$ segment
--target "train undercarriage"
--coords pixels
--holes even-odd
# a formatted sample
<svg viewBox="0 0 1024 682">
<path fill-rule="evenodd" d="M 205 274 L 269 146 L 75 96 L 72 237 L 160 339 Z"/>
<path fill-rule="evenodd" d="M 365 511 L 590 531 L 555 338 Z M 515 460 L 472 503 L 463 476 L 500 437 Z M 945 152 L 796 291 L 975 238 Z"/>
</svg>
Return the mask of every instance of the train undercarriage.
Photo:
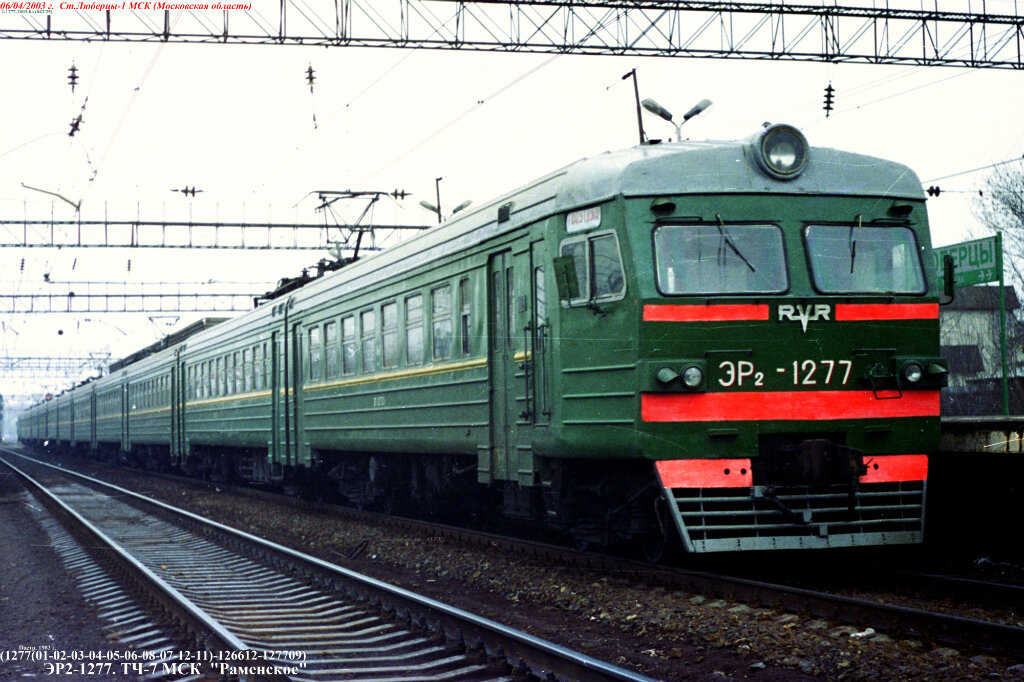
<svg viewBox="0 0 1024 682">
<path fill-rule="evenodd" d="M 841 443 L 841 437 L 763 437 L 757 458 L 722 462 L 749 462 L 749 479 L 740 485 L 673 483 L 661 466 L 645 461 L 541 459 L 535 486 L 527 487 L 503 480 L 486 486 L 477 482 L 477 459 L 471 456 L 313 451 L 311 468 L 294 468 L 268 462 L 265 450 L 250 448 L 194 447 L 179 467 L 173 467 L 168 447 L 143 445 L 126 452 L 111 444 L 93 450 L 81 443 L 70 448 L 74 453 L 154 471 L 178 470 L 189 476 L 221 483 L 241 483 L 272 488 L 314 500 L 339 502 L 363 509 L 438 520 L 461 525 L 481 525 L 501 519 L 559 535 L 578 548 L 628 548 L 653 561 L 681 549 L 696 553 L 758 549 L 799 549 L 921 542 L 923 535 L 924 480 L 876 480 L 864 475 L 884 457 L 870 457 Z M 677 465 L 713 466 L 718 460 L 674 460 Z"/>
</svg>

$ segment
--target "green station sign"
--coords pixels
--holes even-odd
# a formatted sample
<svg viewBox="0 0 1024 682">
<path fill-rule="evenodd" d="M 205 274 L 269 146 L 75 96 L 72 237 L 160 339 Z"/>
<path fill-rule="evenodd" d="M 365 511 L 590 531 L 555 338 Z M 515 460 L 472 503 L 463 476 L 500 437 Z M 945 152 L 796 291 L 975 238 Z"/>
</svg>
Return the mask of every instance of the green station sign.
<svg viewBox="0 0 1024 682">
<path fill-rule="evenodd" d="M 956 287 L 999 281 L 1002 273 L 1002 255 L 1000 235 L 940 247 L 934 247 L 934 267 L 938 274 L 940 285 L 943 279 L 942 259 L 944 255 L 952 256 L 954 263 L 954 282 Z"/>
</svg>

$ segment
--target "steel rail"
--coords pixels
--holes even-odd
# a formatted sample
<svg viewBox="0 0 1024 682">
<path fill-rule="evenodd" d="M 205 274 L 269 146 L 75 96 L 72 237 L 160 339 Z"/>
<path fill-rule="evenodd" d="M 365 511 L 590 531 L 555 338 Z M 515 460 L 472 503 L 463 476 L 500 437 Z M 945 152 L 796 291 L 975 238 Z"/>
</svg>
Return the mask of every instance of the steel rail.
<svg viewBox="0 0 1024 682">
<path fill-rule="evenodd" d="M 923 638 L 947 645 L 1003 650 L 1015 655 L 1024 655 L 1024 628 L 917 608 L 878 602 L 776 583 L 689 569 L 658 565 L 487 532 L 327 504 L 314 504 L 278 494 L 247 488 L 236 488 L 241 493 L 295 507 L 310 509 L 364 521 L 369 520 L 396 528 L 423 532 L 490 548 L 497 547 L 520 556 L 530 556 L 583 570 L 591 570 L 664 587 L 692 591 L 736 601 L 759 604 L 860 626 L 870 626 L 877 630 Z M 174 475 L 158 475 L 192 485 L 203 484 L 194 480 Z"/>
<path fill-rule="evenodd" d="M 1016 584 L 982 580 L 915 570 L 893 570 L 892 575 L 902 580 L 911 581 L 918 585 L 924 583 L 930 587 L 944 589 L 963 598 L 969 594 L 973 598 L 983 599 L 995 603 L 1024 605 L 1024 586 Z"/>
<path fill-rule="evenodd" d="M 273 566 L 289 569 L 316 586 L 364 602 L 368 602 L 442 635 L 448 642 L 461 642 L 466 648 L 483 650 L 491 659 L 502 659 L 514 670 L 528 670 L 541 679 L 634 682 L 653 682 L 651 678 L 629 671 L 429 598 L 266 540 L 92 477 L 30 458 L 6 448 L 0 448 L 0 452 L 6 452 L 103 490 L 113 492 L 122 500 L 130 500 L 134 506 L 144 508 L 146 512 L 170 519 L 177 525 L 210 538 L 216 538 L 217 543 Z"/>
<path fill-rule="evenodd" d="M 712 595 L 730 600 L 757 604 L 815 616 L 935 641 L 949 646 L 967 646 L 1005 651 L 1018 656 L 1024 655 L 1024 628 L 995 622 L 969 618 L 918 608 L 884 603 L 816 590 L 704 571 L 664 566 L 472 530 L 333 506 L 334 511 L 355 518 L 377 517 L 381 522 L 408 528 L 428 529 L 430 533 L 489 547 L 498 546 L 507 551 L 536 557 L 585 570 L 591 570 L 661 586 Z M 1024 587 L 1007 586 L 1002 593 L 1007 599 L 1020 600 Z M 971 587 L 981 590 L 982 586 L 976 584 Z"/>
<path fill-rule="evenodd" d="M 165 581 L 140 562 L 90 522 L 27 473 L 0 457 L 0 462 L 20 477 L 44 504 L 72 534 L 86 540 L 83 545 L 101 549 L 96 554 L 133 582 L 139 590 L 156 599 L 160 606 L 178 622 L 184 624 L 196 641 L 227 651 L 251 651 L 249 647 Z M 5 448 L 0 451 L 21 456 Z"/>
</svg>

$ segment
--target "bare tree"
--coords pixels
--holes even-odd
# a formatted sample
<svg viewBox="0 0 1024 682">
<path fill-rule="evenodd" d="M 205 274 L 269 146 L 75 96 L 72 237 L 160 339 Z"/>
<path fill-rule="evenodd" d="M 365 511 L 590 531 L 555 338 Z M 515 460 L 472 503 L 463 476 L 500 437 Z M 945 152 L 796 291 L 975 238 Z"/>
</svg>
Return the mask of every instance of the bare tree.
<svg viewBox="0 0 1024 682">
<path fill-rule="evenodd" d="M 988 178 L 980 195 L 975 201 L 974 211 L 976 216 L 989 232 L 1003 231 L 1004 271 L 1008 279 L 1021 291 L 1020 285 L 1024 282 L 1024 215 L 1024 161 L 997 167 Z"/>
</svg>

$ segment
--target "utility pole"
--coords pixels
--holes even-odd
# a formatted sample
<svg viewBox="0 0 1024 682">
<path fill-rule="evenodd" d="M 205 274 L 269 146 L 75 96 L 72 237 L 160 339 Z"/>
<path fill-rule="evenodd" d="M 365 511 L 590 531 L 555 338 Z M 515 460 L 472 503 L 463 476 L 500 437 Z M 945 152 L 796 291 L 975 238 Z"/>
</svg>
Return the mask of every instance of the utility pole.
<svg viewBox="0 0 1024 682">
<path fill-rule="evenodd" d="M 436 199 L 436 209 L 438 224 L 441 224 L 442 220 L 442 210 L 440 198 L 439 184 L 443 177 L 438 177 L 435 179 Z"/>
<path fill-rule="evenodd" d="M 622 80 L 632 77 L 633 81 L 639 136 L 639 142 L 642 146 L 646 141 L 646 137 L 643 126 L 641 108 L 641 104 L 639 96 L 637 77 L 635 68 L 622 76 Z"/>
</svg>

